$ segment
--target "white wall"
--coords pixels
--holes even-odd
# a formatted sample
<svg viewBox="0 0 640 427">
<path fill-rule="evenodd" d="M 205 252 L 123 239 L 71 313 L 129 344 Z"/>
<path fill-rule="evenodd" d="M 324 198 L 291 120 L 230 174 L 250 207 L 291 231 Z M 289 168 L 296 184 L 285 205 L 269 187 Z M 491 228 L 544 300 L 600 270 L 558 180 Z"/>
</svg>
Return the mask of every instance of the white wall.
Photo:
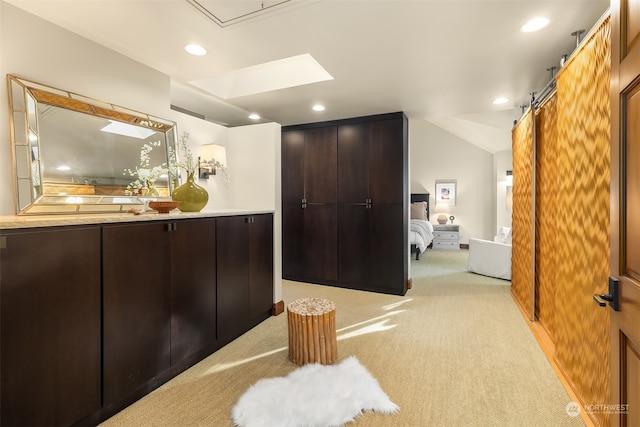
<svg viewBox="0 0 640 427">
<path fill-rule="evenodd" d="M 181 113 L 172 110 L 166 117 L 175 121 L 178 125 L 178 139 L 185 133 L 189 134 L 189 145 L 196 162 L 200 152 L 200 146 L 210 144 L 214 144 L 226 147 L 229 151 L 228 143 L 228 129 L 224 127 Z M 204 210 L 226 209 L 232 207 L 232 190 L 230 184 L 225 182 L 221 174 L 211 175 L 208 180 L 196 179 L 196 183 L 206 189 L 209 194 L 209 200 Z M 233 165 L 229 165 L 228 169 L 230 176 L 233 172 Z M 187 176 L 183 175 L 183 183 Z"/>
<path fill-rule="evenodd" d="M 495 153 L 494 158 L 496 181 L 496 219 L 495 230 L 502 226 L 511 227 L 512 221 L 512 212 L 507 209 L 507 187 L 512 185 L 512 180 L 507 179 L 506 172 L 508 170 L 512 170 L 512 150 Z"/>
<path fill-rule="evenodd" d="M 210 199 L 206 209 L 245 208 L 252 209 L 274 209 L 280 206 L 279 193 L 280 126 L 275 124 L 259 125 L 230 129 L 174 111 L 170 109 L 170 77 L 164 74 L 21 10 L 0 0 L 0 73 L 3 78 L 9 73 L 37 82 L 175 121 L 180 135 L 187 131 L 194 156 L 198 155 L 200 145 L 215 143 L 227 147 L 228 170 L 232 180 L 228 185 L 219 175 L 197 182 L 208 190 Z M 0 86 L 0 215 L 14 215 L 12 161 L 8 129 L 8 98 L 6 84 Z M 281 300 L 280 240 L 279 217 L 276 211 L 275 244 L 277 248 L 275 295 Z"/>
<path fill-rule="evenodd" d="M 169 109 L 169 77 L 150 68 L 25 12 L 4 2 L 0 2 L 1 13 L 0 18 L 0 56 L 2 60 L 0 72 L 3 78 L 9 73 L 50 86 L 70 91 L 175 121 L 178 113 Z M 7 87 L 4 83 L 0 85 L 0 186 L 0 215 L 14 215 L 12 164 L 8 127 Z M 208 128 L 217 133 L 220 126 L 211 124 Z"/>
<path fill-rule="evenodd" d="M 274 289 L 274 302 L 282 301 L 282 264 L 281 191 L 281 125 L 273 123 L 255 125 L 229 129 L 228 136 L 227 159 L 229 165 L 230 181 L 230 205 L 239 208 L 254 208 L 274 210 L 274 278 L 276 285 Z"/>
<path fill-rule="evenodd" d="M 410 120 L 409 131 L 410 157 L 410 192 L 423 192 L 428 191 L 431 195 L 431 223 L 437 223 L 433 210 L 435 206 L 435 181 L 442 179 L 455 179 L 457 183 L 456 206 L 451 208 L 451 215 L 455 216 L 454 224 L 460 225 L 461 243 L 468 243 L 469 237 L 491 239 L 495 234 L 496 213 L 494 167 L 494 160 L 492 154 L 453 135 L 423 120 Z"/>
</svg>

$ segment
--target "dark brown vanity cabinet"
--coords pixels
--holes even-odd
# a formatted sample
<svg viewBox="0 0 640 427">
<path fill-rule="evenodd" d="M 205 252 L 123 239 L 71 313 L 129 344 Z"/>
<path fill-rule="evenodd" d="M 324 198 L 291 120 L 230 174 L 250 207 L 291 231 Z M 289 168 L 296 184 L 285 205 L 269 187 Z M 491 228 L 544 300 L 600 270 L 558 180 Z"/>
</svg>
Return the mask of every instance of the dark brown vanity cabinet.
<svg viewBox="0 0 640 427">
<path fill-rule="evenodd" d="M 170 367 L 171 333 L 170 239 L 169 222 L 146 222 L 142 223 L 104 226 L 103 231 L 103 311 L 104 333 L 103 343 L 104 403 L 110 404 L 126 397 Z"/>
<path fill-rule="evenodd" d="M 242 216 L 144 220 L 131 222 L 0 231 L 0 425 L 46 425 L 97 424 L 151 391 L 270 316 L 273 303 L 273 213 Z"/>
<path fill-rule="evenodd" d="M 215 219 L 195 219 L 177 221 L 172 224 L 171 243 L 171 358 L 172 365 L 198 354 L 211 354 L 216 340 L 216 230 Z"/>
<path fill-rule="evenodd" d="M 100 227 L 79 227 L 70 228 L 53 228 L 26 230 L 0 230 L 0 425 L 71 425 L 99 410 L 101 406 L 101 329 L 100 304 L 101 264 Z"/>
<path fill-rule="evenodd" d="M 206 350 L 211 354 L 216 343 L 216 310 L 215 219 L 193 219 L 168 222 L 154 222 L 106 226 L 103 231 L 104 287 L 103 317 L 104 321 L 104 391 L 105 403 L 115 402 L 127 396 L 172 366 Z"/>
<path fill-rule="evenodd" d="M 283 274 L 284 278 L 402 295 L 406 294 L 408 275 L 408 182 L 407 176 L 408 150 L 407 120 L 403 113 L 387 114 L 321 123 L 284 127 L 282 133 Z M 314 193 L 324 194 L 315 205 Z"/>
<path fill-rule="evenodd" d="M 232 340 L 270 316 L 273 302 L 273 215 L 269 214 L 243 216 L 219 217 L 216 222 L 217 254 L 217 310 L 218 340 L 223 344 Z"/>
</svg>

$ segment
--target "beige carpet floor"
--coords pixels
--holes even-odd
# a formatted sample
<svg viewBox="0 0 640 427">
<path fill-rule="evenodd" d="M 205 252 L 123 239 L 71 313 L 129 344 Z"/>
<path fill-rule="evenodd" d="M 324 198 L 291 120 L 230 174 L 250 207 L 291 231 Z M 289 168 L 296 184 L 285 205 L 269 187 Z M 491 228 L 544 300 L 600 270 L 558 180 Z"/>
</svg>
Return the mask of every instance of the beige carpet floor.
<svg viewBox="0 0 640 427">
<path fill-rule="evenodd" d="M 568 416 L 565 409 L 571 400 L 538 345 L 510 295 L 510 282 L 472 274 L 466 271 L 467 251 L 447 252 L 428 250 L 419 261 L 412 260 L 413 288 L 403 297 L 285 281 L 283 285 L 283 299 L 288 303 L 299 297 L 324 297 L 336 302 L 339 361 L 353 354 L 377 378 L 382 388 L 400 408 L 400 412 L 393 415 L 367 413 L 347 426 L 387 427 L 530 426 L 585 426 L 581 418 Z M 287 359 L 287 326 L 286 313 L 266 321 L 102 424 L 106 427 L 131 426 L 232 426 L 230 411 L 237 399 L 252 384 L 261 378 L 284 376 L 297 367 Z"/>
</svg>

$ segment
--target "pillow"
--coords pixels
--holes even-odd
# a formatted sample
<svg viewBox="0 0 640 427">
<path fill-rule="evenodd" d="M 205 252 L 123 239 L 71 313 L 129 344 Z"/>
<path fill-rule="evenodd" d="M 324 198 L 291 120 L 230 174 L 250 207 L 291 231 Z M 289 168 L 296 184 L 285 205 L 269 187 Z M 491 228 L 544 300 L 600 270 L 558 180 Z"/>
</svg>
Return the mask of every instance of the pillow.
<svg viewBox="0 0 640 427">
<path fill-rule="evenodd" d="M 426 211 L 426 207 L 427 205 L 425 201 L 421 201 L 423 202 L 415 202 L 411 204 L 411 219 L 416 219 L 427 220 Z"/>
<path fill-rule="evenodd" d="M 511 228 L 509 227 L 501 227 L 499 230 L 495 240 L 497 242 L 507 244 L 511 244 Z"/>
</svg>

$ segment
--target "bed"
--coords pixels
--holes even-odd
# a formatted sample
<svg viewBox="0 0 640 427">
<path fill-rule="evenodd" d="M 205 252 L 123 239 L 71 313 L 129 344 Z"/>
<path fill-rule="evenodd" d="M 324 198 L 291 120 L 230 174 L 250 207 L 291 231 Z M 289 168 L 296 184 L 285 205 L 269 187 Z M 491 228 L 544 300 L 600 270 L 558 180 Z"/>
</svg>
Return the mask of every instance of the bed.
<svg viewBox="0 0 640 427">
<path fill-rule="evenodd" d="M 422 253 L 430 246 L 433 239 L 433 227 L 429 220 L 429 193 L 411 193 L 411 214 L 409 238 L 411 246 L 411 254 L 415 254 L 415 259 L 419 260 Z"/>
</svg>

